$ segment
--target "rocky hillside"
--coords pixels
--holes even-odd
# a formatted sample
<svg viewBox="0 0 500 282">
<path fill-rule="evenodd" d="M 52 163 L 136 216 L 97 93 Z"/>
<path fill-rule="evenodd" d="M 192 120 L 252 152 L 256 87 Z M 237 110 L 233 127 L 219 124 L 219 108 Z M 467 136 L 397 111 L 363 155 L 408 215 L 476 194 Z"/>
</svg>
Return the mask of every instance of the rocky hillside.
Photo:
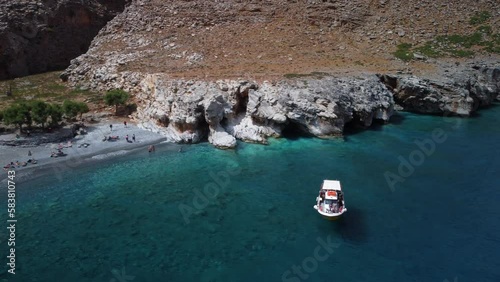
<svg viewBox="0 0 500 282">
<path fill-rule="evenodd" d="M 19 0 L 21 1 L 0 0 L 0 79 L 16 77 L 53 70 L 59 70 L 67 67 L 72 59 L 87 51 L 91 41 L 102 27 L 117 14 L 123 10 L 126 0 L 53 0 L 33 1 Z"/>
<path fill-rule="evenodd" d="M 487 0 L 474 1 L 418 0 L 405 1 L 385 0 L 348 0 L 254 1 L 223 0 L 219 1 L 180 1 L 136 0 L 120 15 L 107 25 L 93 42 L 88 53 L 75 62 L 72 67 L 83 62 L 86 66 L 78 71 L 79 78 L 93 79 L 96 70 L 102 78 L 103 67 L 110 67 L 116 72 L 167 73 L 176 77 L 218 78 L 225 77 L 267 78 L 287 74 L 352 69 L 378 71 L 388 71 L 406 66 L 394 61 L 393 53 L 399 43 L 409 43 L 417 46 L 422 45 L 440 35 L 467 35 L 475 33 L 479 26 L 471 24 L 469 20 L 479 13 L 486 11 L 488 15 L 483 24 L 488 27 L 489 33 L 498 35 L 500 24 L 499 20 L 500 2 Z M 418 69 L 433 68 L 428 63 L 412 63 Z"/>
<path fill-rule="evenodd" d="M 118 87 L 132 92 L 138 105 L 137 120 L 143 127 L 162 132 L 173 142 L 197 142 L 206 138 L 218 147 L 233 147 L 238 139 L 254 142 L 264 142 L 267 136 L 281 136 L 284 130 L 298 130 L 314 136 L 325 137 L 341 134 L 347 125 L 369 126 L 374 119 L 388 120 L 395 106 L 420 113 L 469 115 L 481 106 L 489 105 L 497 96 L 500 88 L 498 63 L 499 3 L 495 1 L 396 1 L 392 0 L 306 1 L 248 1 L 230 0 L 208 1 L 181 1 L 135 0 L 101 30 L 87 53 L 71 61 L 71 65 L 60 77 L 72 85 L 102 91 Z M 424 54 L 411 53 L 414 49 Z"/>
</svg>

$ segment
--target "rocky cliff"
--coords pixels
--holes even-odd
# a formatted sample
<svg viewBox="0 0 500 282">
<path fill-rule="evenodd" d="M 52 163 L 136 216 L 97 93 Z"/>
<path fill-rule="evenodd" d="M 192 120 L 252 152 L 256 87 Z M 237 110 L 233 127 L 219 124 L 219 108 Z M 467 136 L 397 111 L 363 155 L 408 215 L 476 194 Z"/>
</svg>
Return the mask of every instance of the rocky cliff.
<svg viewBox="0 0 500 282">
<path fill-rule="evenodd" d="M 136 0 L 101 30 L 87 53 L 73 60 L 61 78 L 73 85 L 104 91 L 115 88 L 122 88 L 134 94 L 138 109 L 135 118 L 143 127 L 164 133 L 169 140 L 176 142 L 198 142 L 205 139 L 222 148 L 234 147 L 237 139 L 264 144 L 268 136 L 282 136 L 288 129 L 319 137 L 341 135 L 346 125 L 368 126 L 376 119 L 388 121 L 396 104 L 408 111 L 430 114 L 469 115 L 480 107 L 489 105 L 499 94 L 498 55 L 486 55 L 473 59 L 424 59 L 406 63 L 395 59 L 392 53 L 398 43 L 424 44 L 429 38 L 450 33 L 470 33 L 475 31 L 467 19 L 479 11 L 497 11 L 498 3 L 494 1 L 406 1 L 307 1 L 157 1 Z M 496 13 L 490 23 L 499 22 Z M 492 33 L 498 32 L 498 26 L 492 25 Z"/>
<path fill-rule="evenodd" d="M 286 130 L 300 131 L 304 134 L 320 137 L 338 136 L 342 134 L 346 124 L 351 123 L 365 127 L 370 126 L 375 119 L 388 121 L 393 112 L 393 102 L 392 95 L 376 76 L 369 76 L 342 79 L 333 77 L 315 78 L 275 82 L 266 82 L 259 83 L 248 81 L 222 80 L 212 81 L 194 81 L 172 80 L 162 75 L 149 75 L 140 83 L 141 89 L 137 95 L 140 109 L 136 117 L 143 127 L 164 133 L 170 141 L 191 143 L 206 139 L 216 146 L 224 148 L 234 147 L 237 139 L 249 142 L 266 143 L 267 137 L 273 136 L 278 137 Z"/>
<path fill-rule="evenodd" d="M 468 116 L 482 107 L 488 106 L 499 97 L 500 91 L 500 68 L 497 66 L 481 66 L 473 63 L 465 66 L 443 66 L 444 70 L 443 73 L 425 78 L 409 75 L 405 76 L 385 75 L 380 75 L 381 81 L 385 83 L 390 90 L 394 92 L 394 97 L 396 104 L 400 105 L 404 110 L 409 111 L 426 114 L 438 114 Z"/>
<path fill-rule="evenodd" d="M 70 60 L 86 52 L 92 40 L 103 26 L 124 8 L 126 0 L 56 0 L 34 1 L 16 1 L 0 0 L 0 79 L 16 77 L 53 70 L 59 70 L 68 67 Z"/>
</svg>

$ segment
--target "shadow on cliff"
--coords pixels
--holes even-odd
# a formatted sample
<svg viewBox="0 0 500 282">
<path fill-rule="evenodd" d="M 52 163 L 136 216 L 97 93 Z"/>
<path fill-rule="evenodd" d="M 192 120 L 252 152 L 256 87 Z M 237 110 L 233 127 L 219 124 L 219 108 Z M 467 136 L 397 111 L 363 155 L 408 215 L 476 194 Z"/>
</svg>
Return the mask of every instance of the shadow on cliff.
<svg viewBox="0 0 500 282">
<path fill-rule="evenodd" d="M 470 115 L 469 118 L 477 118 L 482 116 L 482 115 L 481 111 L 491 109 L 500 107 L 500 102 L 493 102 L 492 104 L 484 106 L 482 106 L 477 110 Z"/>
<path fill-rule="evenodd" d="M 283 128 L 283 129 L 281 133 L 282 137 L 291 140 L 296 140 L 304 138 L 311 138 L 315 137 L 312 134 L 308 133 L 307 129 L 305 129 L 300 125 L 296 123 L 290 122 Z"/>
<path fill-rule="evenodd" d="M 375 120 L 373 121 L 371 126 L 367 127 L 364 126 L 359 123 L 361 122 L 353 121 L 350 122 L 344 125 L 344 136 L 348 137 L 349 136 L 355 135 L 366 131 L 382 131 L 384 126 L 388 124 L 399 125 L 400 125 L 404 122 L 405 118 L 404 116 L 398 113 L 396 113 L 390 118 L 389 122 L 387 122 L 380 120 Z"/>
</svg>

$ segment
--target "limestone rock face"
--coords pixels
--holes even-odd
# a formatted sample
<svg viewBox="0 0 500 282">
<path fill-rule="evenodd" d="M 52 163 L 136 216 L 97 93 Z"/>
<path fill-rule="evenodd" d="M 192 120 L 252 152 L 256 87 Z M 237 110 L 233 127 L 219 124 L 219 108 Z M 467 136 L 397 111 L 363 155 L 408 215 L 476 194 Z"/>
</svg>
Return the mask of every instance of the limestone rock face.
<svg viewBox="0 0 500 282">
<path fill-rule="evenodd" d="M 276 83 L 266 82 L 259 84 L 255 82 L 227 80 L 214 82 L 208 81 L 194 81 L 174 80 L 164 75 L 148 75 L 141 83 L 141 91 L 137 94 L 138 108 L 136 119 L 142 127 L 163 133 L 169 141 L 191 143 L 206 139 L 215 146 L 221 148 L 235 148 L 237 139 L 249 142 L 266 143 L 266 139 L 271 136 L 279 137 L 286 128 L 294 128 L 306 134 L 319 137 L 328 137 L 342 134 L 346 123 L 351 122 L 363 126 L 370 126 L 374 119 L 388 120 L 392 114 L 393 108 L 392 94 L 376 76 L 369 76 L 350 78 L 327 77 L 322 79 L 284 80 Z"/>
<path fill-rule="evenodd" d="M 404 77 L 399 80 L 399 84 L 394 96 L 396 103 L 402 105 L 405 110 L 421 113 L 430 114 L 454 113 L 460 115 L 468 115 L 473 111 L 474 101 L 470 96 L 465 89 L 456 88 L 450 85 L 446 85 L 440 84 L 426 80 L 421 80 L 415 77 Z"/>
<path fill-rule="evenodd" d="M 38 1 L 18 1 L 0 0 L 0 79 L 5 79 L 54 70 L 59 70 L 68 66 L 72 59 L 87 51 L 92 40 L 103 26 L 117 14 L 123 10 L 127 0 L 113 0 L 109 1 L 99 0 L 82 1 L 78 0 Z"/>
<path fill-rule="evenodd" d="M 475 76 L 472 76 L 466 85 L 469 87 L 471 95 L 476 98 L 479 102 L 479 106 L 486 106 L 490 105 L 493 101 L 499 97 L 500 93 L 500 68 L 496 67 L 476 67 L 478 71 Z"/>
<path fill-rule="evenodd" d="M 394 92 L 394 99 L 397 104 L 403 107 L 404 110 L 427 114 L 449 114 L 467 116 L 476 111 L 478 108 L 490 105 L 498 96 L 500 92 L 500 69 L 496 67 L 482 67 L 474 66 L 473 68 L 465 70 L 459 70 L 445 76 L 429 79 L 412 76 L 400 76 L 384 75 L 380 76 L 381 80 Z"/>
</svg>

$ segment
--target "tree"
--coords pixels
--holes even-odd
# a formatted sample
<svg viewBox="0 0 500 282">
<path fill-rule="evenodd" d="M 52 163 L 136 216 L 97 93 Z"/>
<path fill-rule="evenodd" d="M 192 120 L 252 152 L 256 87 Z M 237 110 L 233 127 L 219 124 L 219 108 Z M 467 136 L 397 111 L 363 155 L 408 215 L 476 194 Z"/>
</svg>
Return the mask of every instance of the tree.
<svg viewBox="0 0 500 282">
<path fill-rule="evenodd" d="M 115 106 L 115 114 L 117 114 L 119 105 L 124 105 L 128 99 L 129 98 L 129 94 L 125 91 L 120 89 L 113 89 L 115 90 L 108 91 L 105 96 L 104 99 L 106 104 L 110 106 Z"/>
<path fill-rule="evenodd" d="M 29 127 L 27 128 L 31 128 L 32 122 L 31 110 L 31 106 L 29 103 L 21 102 L 19 105 L 21 109 L 21 112 L 24 117 L 24 123 Z"/>
<path fill-rule="evenodd" d="M 6 109 L 5 110 L 3 114 L 4 116 L 3 118 L 6 125 L 13 124 L 17 125 L 22 133 L 22 125 L 24 124 L 31 125 L 31 123 L 30 108 L 25 103 L 21 103 L 19 104 L 15 104 Z"/>
<path fill-rule="evenodd" d="M 57 104 L 50 104 L 48 111 L 49 112 L 50 120 L 50 125 L 53 126 L 57 125 L 62 119 L 63 111 L 61 106 Z"/>
<path fill-rule="evenodd" d="M 78 102 L 67 100 L 66 99 L 63 103 L 63 111 L 66 116 L 71 119 L 75 118 L 79 113 L 81 118 L 83 113 L 89 112 L 89 108 L 87 104 L 82 102 Z"/>
<path fill-rule="evenodd" d="M 42 101 L 33 101 L 31 104 L 31 116 L 35 122 L 41 124 L 42 128 L 44 128 L 46 122 L 50 114 L 50 105 Z"/>
<path fill-rule="evenodd" d="M 71 119 L 75 118 L 78 113 L 78 106 L 76 102 L 68 100 L 65 100 L 63 103 L 62 107 L 64 115 L 68 118 Z"/>
<path fill-rule="evenodd" d="M 78 111 L 80 115 L 80 120 L 82 117 L 83 113 L 85 113 L 89 112 L 89 108 L 87 104 L 83 102 L 78 102 Z"/>
</svg>

